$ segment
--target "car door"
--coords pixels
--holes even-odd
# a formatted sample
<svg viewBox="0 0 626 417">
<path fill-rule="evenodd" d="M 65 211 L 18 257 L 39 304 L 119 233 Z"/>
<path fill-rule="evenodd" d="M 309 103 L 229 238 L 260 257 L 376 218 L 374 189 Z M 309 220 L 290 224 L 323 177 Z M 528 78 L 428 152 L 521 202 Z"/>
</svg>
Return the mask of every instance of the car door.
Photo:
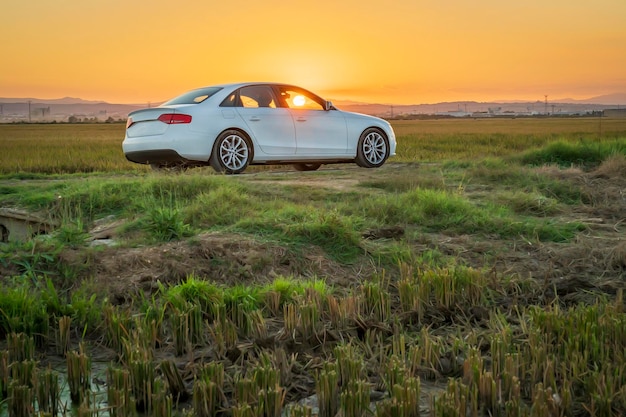
<svg viewBox="0 0 626 417">
<path fill-rule="evenodd" d="M 294 121 L 296 140 L 296 155 L 307 157 L 336 155 L 341 156 L 346 154 L 348 146 L 346 121 L 342 113 L 334 110 L 325 110 L 325 101 L 314 94 L 300 88 L 288 86 L 280 86 L 280 96 L 282 102 L 290 111 Z"/>
<path fill-rule="evenodd" d="M 246 124 L 249 132 L 253 137 L 263 153 L 277 156 L 294 155 L 296 151 L 295 129 L 292 116 L 287 108 L 279 107 L 273 89 L 267 85 L 252 85 L 240 88 L 238 92 L 238 98 L 237 111 Z"/>
</svg>

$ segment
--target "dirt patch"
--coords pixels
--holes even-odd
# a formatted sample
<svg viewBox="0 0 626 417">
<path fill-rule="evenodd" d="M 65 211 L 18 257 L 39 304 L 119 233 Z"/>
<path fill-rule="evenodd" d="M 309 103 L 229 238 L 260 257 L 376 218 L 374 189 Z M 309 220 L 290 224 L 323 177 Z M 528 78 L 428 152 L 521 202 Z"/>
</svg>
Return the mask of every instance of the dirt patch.
<svg viewBox="0 0 626 417">
<path fill-rule="evenodd" d="M 89 263 L 89 272 L 98 288 L 106 289 L 116 303 L 122 303 L 131 299 L 138 291 L 151 292 L 158 288 L 158 283 L 169 285 L 177 284 L 192 274 L 223 285 L 252 284 L 267 284 L 277 277 L 323 278 L 340 287 L 349 287 L 361 278 L 374 272 L 372 267 L 354 267 L 342 265 L 328 259 L 320 249 L 313 246 L 300 253 L 296 254 L 278 245 L 235 234 L 219 233 L 205 233 L 189 241 L 172 242 L 156 246 L 136 248 L 122 248 L 110 247 L 95 252 Z M 64 254 L 65 262 L 76 262 L 72 257 L 85 256 L 77 252 L 69 251 Z"/>
</svg>

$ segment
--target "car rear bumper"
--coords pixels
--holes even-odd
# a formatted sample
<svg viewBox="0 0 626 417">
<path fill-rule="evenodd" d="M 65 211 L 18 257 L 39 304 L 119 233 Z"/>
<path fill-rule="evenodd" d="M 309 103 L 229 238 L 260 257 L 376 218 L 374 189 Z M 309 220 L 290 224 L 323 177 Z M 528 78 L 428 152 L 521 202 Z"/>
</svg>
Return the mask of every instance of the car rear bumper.
<svg viewBox="0 0 626 417">
<path fill-rule="evenodd" d="M 158 149 L 154 150 L 132 151 L 125 153 L 127 159 L 132 162 L 144 164 L 149 164 L 153 163 L 158 164 L 168 164 L 185 163 L 189 160 L 183 157 L 175 151 L 170 149 Z"/>
</svg>

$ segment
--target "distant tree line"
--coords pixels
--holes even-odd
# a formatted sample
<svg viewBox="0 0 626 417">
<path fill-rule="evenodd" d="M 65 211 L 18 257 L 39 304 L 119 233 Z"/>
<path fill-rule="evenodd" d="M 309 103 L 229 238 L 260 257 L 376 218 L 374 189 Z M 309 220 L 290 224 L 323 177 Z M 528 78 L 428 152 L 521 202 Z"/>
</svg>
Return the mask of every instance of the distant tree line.
<svg viewBox="0 0 626 417">
<path fill-rule="evenodd" d="M 39 120 L 30 122 L 26 120 L 12 121 L 4 123 L 7 124 L 70 124 L 96 124 L 100 123 L 113 124 L 122 124 L 126 123 L 126 120 L 121 118 L 113 119 L 115 118 L 110 117 L 104 121 L 100 120 L 96 118 L 79 118 L 74 116 L 70 116 L 67 121 L 51 120 L 47 121 L 43 121 Z"/>
<path fill-rule="evenodd" d="M 68 117 L 68 121 L 67 122 L 71 124 L 82 123 L 102 123 L 102 121 L 96 117 L 89 118 L 89 117 L 82 118 L 82 119 L 76 116 L 73 115 Z M 113 117 L 109 116 L 104 122 L 105 123 L 125 123 L 126 121 L 127 120 L 121 118 L 115 119 Z"/>
</svg>

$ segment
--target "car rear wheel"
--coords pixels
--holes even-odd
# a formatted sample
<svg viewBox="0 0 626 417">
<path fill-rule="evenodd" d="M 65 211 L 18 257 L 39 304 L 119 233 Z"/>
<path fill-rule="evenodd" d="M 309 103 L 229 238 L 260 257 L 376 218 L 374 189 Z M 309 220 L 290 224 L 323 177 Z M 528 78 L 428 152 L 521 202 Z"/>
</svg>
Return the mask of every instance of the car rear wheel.
<svg viewBox="0 0 626 417">
<path fill-rule="evenodd" d="M 236 130 L 226 130 L 215 141 L 210 161 L 210 165 L 218 172 L 224 172 L 228 174 L 238 174 L 242 172 L 246 169 L 253 157 L 253 149 L 249 138 L 241 132 Z"/>
<path fill-rule="evenodd" d="M 373 128 L 368 128 L 361 135 L 358 143 L 357 154 L 355 161 L 359 166 L 367 168 L 376 168 L 382 166 L 389 156 L 389 145 L 388 140 L 384 134 L 380 130 Z"/>
<path fill-rule="evenodd" d="M 321 166 L 321 164 L 311 163 L 296 163 L 298 164 L 294 164 L 294 166 L 295 170 L 300 171 L 313 171 L 318 170 Z"/>
</svg>

